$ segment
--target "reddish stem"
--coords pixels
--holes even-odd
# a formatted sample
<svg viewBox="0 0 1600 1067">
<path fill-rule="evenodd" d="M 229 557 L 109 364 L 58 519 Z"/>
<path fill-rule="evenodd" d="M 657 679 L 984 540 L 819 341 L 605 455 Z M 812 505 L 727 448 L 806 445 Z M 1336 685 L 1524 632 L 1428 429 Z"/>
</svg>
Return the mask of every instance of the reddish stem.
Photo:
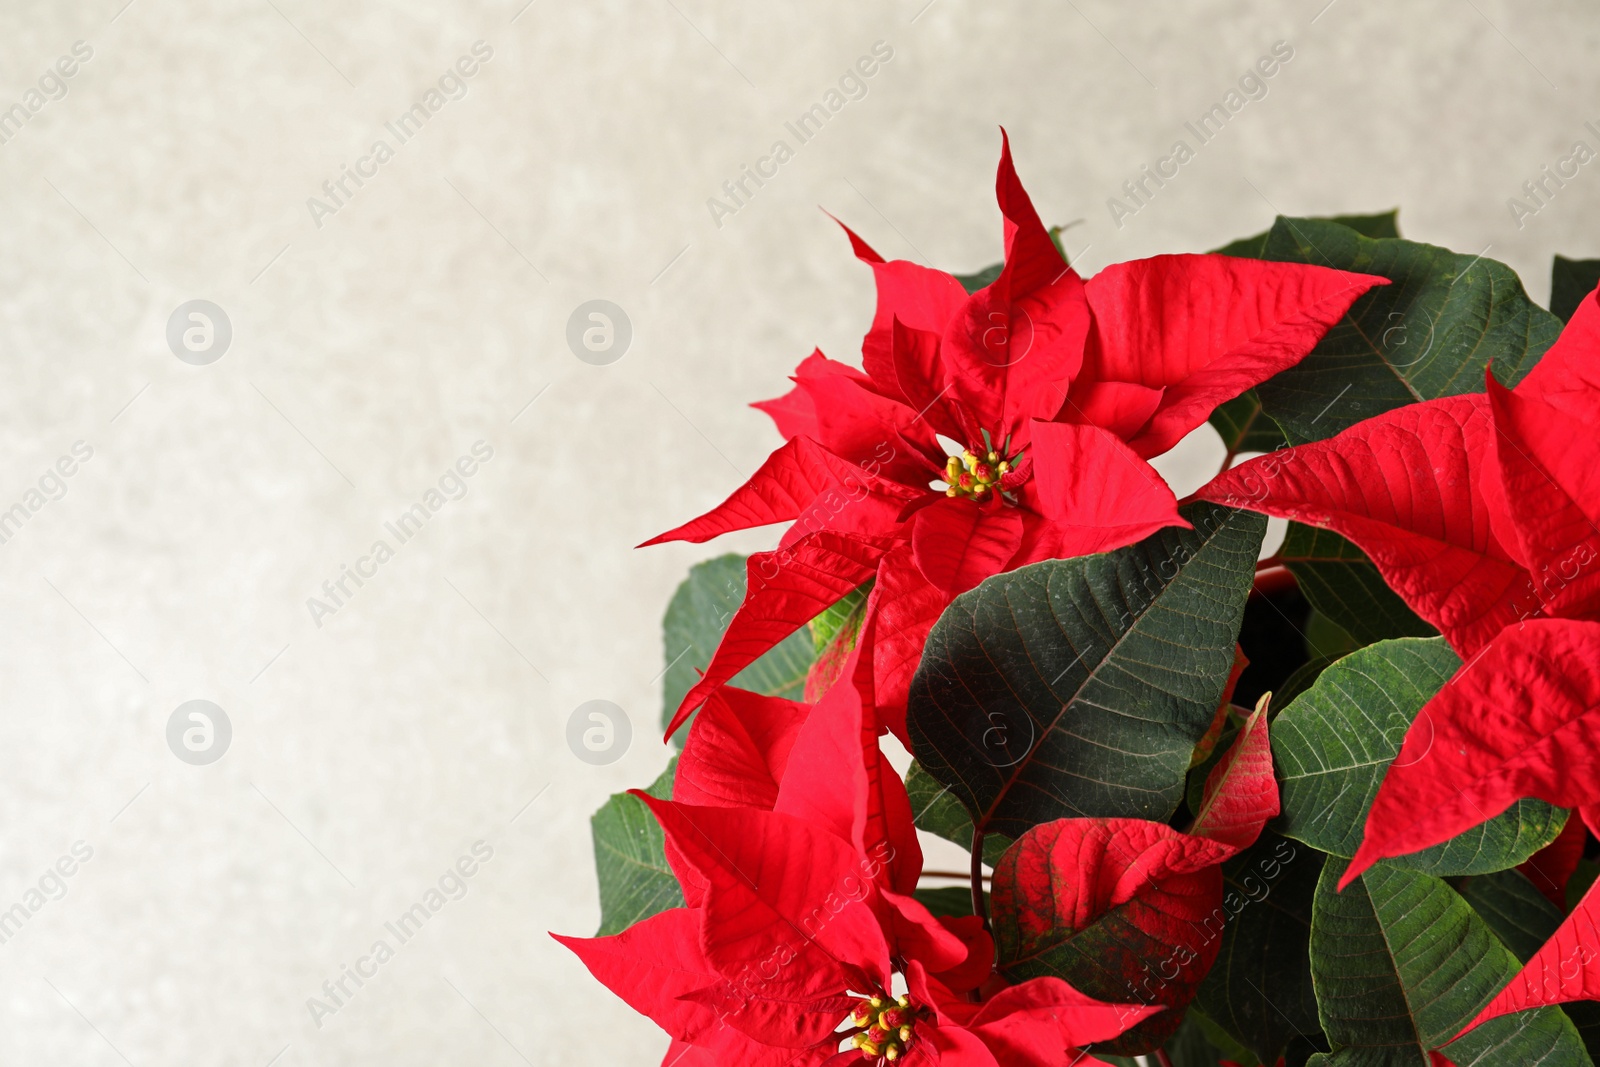
<svg viewBox="0 0 1600 1067">
<path fill-rule="evenodd" d="M 1160 1067 L 1173 1067 L 1172 1061 L 1164 1049 L 1156 1049 L 1154 1055 Z"/>
<path fill-rule="evenodd" d="M 984 832 L 975 826 L 973 835 L 970 877 L 973 914 L 979 917 L 986 932 L 991 930 L 983 888 L 983 876 L 982 867 Z"/>
</svg>

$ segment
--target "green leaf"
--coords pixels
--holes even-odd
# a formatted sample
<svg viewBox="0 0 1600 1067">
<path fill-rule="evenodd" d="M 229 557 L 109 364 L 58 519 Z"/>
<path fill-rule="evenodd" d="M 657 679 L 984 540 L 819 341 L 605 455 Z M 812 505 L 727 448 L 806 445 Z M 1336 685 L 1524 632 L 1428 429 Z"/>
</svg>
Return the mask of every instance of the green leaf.
<svg viewBox="0 0 1600 1067">
<path fill-rule="evenodd" d="M 685 903 L 678 883 L 667 864 L 664 853 L 664 835 L 657 821 L 642 801 L 627 793 L 615 794 L 590 818 L 602 916 L 597 936 L 610 936 L 645 918 Z M 646 791 L 657 798 L 670 800 L 676 757 Z"/>
<path fill-rule="evenodd" d="M 1502 943 L 1524 964 L 1554 932 L 1564 917 L 1562 912 L 1537 889 L 1526 876 L 1515 868 L 1462 879 L 1456 890 L 1490 927 Z"/>
<path fill-rule="evenodd" d="M 1581 301 L 1600 285 L 1600 259 L 1574 260 L 1558 255 L 1553 260 L 1552 274 L 1551 311 L 1564 323 L 1569 322 Z"/>
<path fill-rule="evenodd" d="M 1286 707 L 1303 692 L 1309 689 L 1324 670 L 1341 657 L 1324 657 L 1310 660 L 1293 671 L 1274 694 L 1273 707 L 1279 710 Z"/>
<path fill-rule="evenodd" d="M 668 666 L 663 677 L 662 729 L 669 723 L 684 696 L 700 677 L 745 595 L 745 556 L 728 554 L 695 565 L 673 595 L 663 620 L 664 651 Z M 813 638 L 803 627 L 738 674 L 729 684 L 764 694 L 802 700 L 806 675 L 814 659 Z M 688 732 L 687 725 L 673 736 L 680 748 Z"/>
<path fill-rule="evenodd" d="M 1315 221 L 1343 225 L 1368 238 L 1399 238 L 1397 220 L 1398 208 L 1387 212 L 1364 215 L 1351 215 L 1324 217 L 1316 217 Z M 1267 230 L 1250 237 L 1239 239 L 1215 250 L 1214 254 L 1230 255 L 1246 258 L 1263 258 L 1272 230 Z"/>
<path fill-rule="evenodd" d="M 953 275 L 970 294 L 990 285 L 998 278 L 1005 265 L 1001 262 L 989 266 L 970 274 L 959 274 Z"/>
<path fill-rule="evenodd" d="M 1334 856 L 1352 857 L 1363 836 L 1367 814 L 1380 783 L 1418 711 L 1454 673 L 1461 661 L 1442 639 L 1405 638 L 1372 644 L 1332 664 L 1272 722 L 1272 748 L 1280 782 L 1281 816 L 1274 825 L 1279 832 Z M 1389 861 L 1394 865 L 1443 876 L 1485 873 L 1516 866 L 1554 839 L 1565 822 L 1564 810 L 1526 798 L 1493 819 L 1440 845 Z"/>
<path fill-rule="evenodd" d="M 905 780 L 916 827 L 959 845 L 970 853 L 973 837 L 971 817 L 958 799 L 935 779 L 918 763 L 913 760 Z M 984 839 L 984 862 L 992 868 L 1012 843 L 1012 838 L 1000 833 L 990 833 Z"/>
<path fill-rule="evenodd" d="M 814 655 L 820 656 L 834 640 L 843 634 L 853 643 L 854 636 L 864 618 L 865 604 L 873 582 L 869 581 L 821 613 L 809 623 L 813 641 Z"/>
<path fill-rule="evenodd" d="M 1396 238 L 1370 239 L 1336 222 L 1279 217 L 1270 232 L 1262 259 L 1315 264 L 1386 277 L 1393 283 L 1364 293 L 1304 360 L 1257 387 L 1263 407 L 1293 444 L 1325 438 L 1367 418 L 1419 400 L 1483 390 L 1485 368 L 1492 362 L 1498 379 L 1512 386 L 1533 366 L 1559 333 L 1560 320 L 1531 302 L 1513 270 L 1498 261 Z"/>
<path fill-rule="evenodd" d="M 1412 1065 L 1427 1067 L 1427 1050 L 1440 1049 L 1459 1067 L 1501 1065 L 1585 1065 L 1591 1063 L 1571 1022 L 1556 1008 L 1543 1008 L 1490 1020 L 1454 1044 L 1449 1042 L 1516 973 L 1520 965 L 1473 909 L 1442 880 L 1380 862 L 1342 892 L 1335 889 L 1347 863 L 1334 857 L 1325 864 L 1313 901 L 1309 960 L 1323 1028 L 1336 1051 L 1323 1062 L 1330 1064 Z"/>
<path fill-rule="evenodd" d="M 1310 1036 L 1320 1032 L 1317 1004 L 1308 963 L 1312 901 L 1324 861 L 1324 854 L 1268 831 L 1251 847 L 1223 865 L 1225 884 L 1224 906 L 1231 916 L 1223 930 L 1221 951 L 1198 992 L 1196 1002 L 1214 1022 L 1249 1049 L 1262 1063 L 1273 1064 L 1295 1036 Z"/>
<path fill-rule="evenodd" d="M 914 891 L 914 897 L 921 903 L 936 917 L 961 917 L 973 915 L 971 893 L 969 887 L 957 886 L 931 888 L 919 888 Z"/>
<path fill-rule="evenodd" d="M 1315 611 L 1341 628 L 1360 646 L 1391 638 L 1432 636 L 1438 632 L 1420 618 L 1387 586 L 1377 569 L 1357 546 L 1331 531 L 1291 522 L 1277 555 L 1294 576 L 1300 588 Z"/>
<path fill-rule="evenodd" d="M 1074 815 L 1167 819 L 1179 804 L 1192 750 L 1213 719 L 1227 677 L 1265 523 L 1260 515 L 1195 502 L 1181 511 L 1196 529 L 1169 528 L 1127 548 L 1096 556 L 1048 561 L 996 576 L 956 599 L 932 629 L 910 691 L 908 722 L 913 752 L 926 771 L 955 794 L 983 830 L 1015 837 L 1036 824 Z"/>
<path fill-rule="evenodd" d="M 1263 413 L 1258 395 L 1253 389 L 1218 406 L 1209 417 L 1210 424 L 1217 430 L 1230 457 L 1241 453 L 1274 451 L 1286 445 L 1282 432 L 1272 420 Z"/>
<path fill-rule="evenodd" d="M 1347 630 L 1326 615 L 1313 609 L 1306 622 L 1303 634 L 1308 655 L 1315 659 L 1338 659 L 1360 647 Z"/>
</svg>

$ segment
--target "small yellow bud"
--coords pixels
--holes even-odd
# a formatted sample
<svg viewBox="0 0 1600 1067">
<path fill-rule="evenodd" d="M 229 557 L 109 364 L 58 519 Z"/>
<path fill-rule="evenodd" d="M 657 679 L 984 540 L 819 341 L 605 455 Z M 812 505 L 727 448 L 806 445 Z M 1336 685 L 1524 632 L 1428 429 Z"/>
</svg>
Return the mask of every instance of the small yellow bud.
<svg viewBox="0 0 1600 1067">
<path fill-rule="evenodd" d="M 898 1035 L 901 1042 L 909 1042 L 912 1031 L 910 1025 L 900 1027 Z"/>
<path fill-rule="evenodd" d="M 884 1058 L 891 1061 L 898 1059 L 900 1054 L 900 1049 L 892 1044 L 884 1052 Z"/>
<path fill-rule="evenodd" d="M 860 1050 L 867 1056 L 876 1056 L 880 1053 L 878 1046 L 869 1041 L 862 1041 L 859 1046 Z"/>
<path fill-rule="evenodd" d="M 954 485 L 947 487 L 946 492 L 947 497 L 956 497 L 960 495 L 960 490 L 955 486 Z"/>
<path fill-rule="evenodd" d="M 902 994 L 896 1000 L 896 1004 L 903 1009 L 909 1005 L 909 996 Z"/>
<path fill-rule="evenodd" d="M 1011 468 L 1009 463 L 1005 461 L 1000 461 L 997 465 L 997 470 L 999 474 L 1003 475 L 1008 472 Z"/>
<path fill-rule="evenodd" d="M 885 1002 L 882 997 L 874 995 L 870 999 L 868 1003 L 874 1008 L 881 1008 L 884 1006 Z"/>
</svg>

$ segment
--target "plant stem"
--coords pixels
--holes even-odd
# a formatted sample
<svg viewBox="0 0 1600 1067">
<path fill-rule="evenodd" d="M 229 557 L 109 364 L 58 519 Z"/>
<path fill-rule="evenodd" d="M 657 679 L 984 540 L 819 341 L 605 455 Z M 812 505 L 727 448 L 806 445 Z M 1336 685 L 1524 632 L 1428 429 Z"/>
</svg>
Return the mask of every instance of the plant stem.
<svg viewBox="0 0 1600 1067">
<path fill-rule="evenodd" d="M 1172 1061 L 1164 1049 L 1156 1049 L 1154 1055 L 1157 1063 L 1162 1067 L 1173 1067 Z"/>
<path fill-rule="evenodd" d="M 921 873 L 921 878 L 929 878 L 933 877 L 966 880 L 970 877 L 968 872 L 937 870 L 924 869 Z M 990 876 L 984 876 L 987 881 Z"/>
<path fill-rule="evenodd" d="M 987 933 L 991 929 L 984 895 L 982 867 L 984 832 L 975 825 L 973 834 L 970 876 L 973 914 L 981 919 L 983 928 Z"/>
</svg>

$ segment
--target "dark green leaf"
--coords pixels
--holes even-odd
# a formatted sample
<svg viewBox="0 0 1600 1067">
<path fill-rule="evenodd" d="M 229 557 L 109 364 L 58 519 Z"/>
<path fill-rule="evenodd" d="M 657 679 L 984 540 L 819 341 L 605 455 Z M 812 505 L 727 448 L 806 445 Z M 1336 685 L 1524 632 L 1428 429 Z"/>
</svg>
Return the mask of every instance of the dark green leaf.
<svg viewBox="0 0 1600 1067">
<path fill-rule="evenodd" d="M 1502 1065 L 1588 1065 L 1590 1061 L 1573 1026 L 1558 1009 L 1544 1008 L 1490 1020 L 1456 1043 L 1448 1043 L 1519 969 L 1518 961 L 1460 896 L 1440 879 L 1380 862 L 1342 892 L 1335 891 L 1346 862 L 1335 857 L 1325 864 L 1314 898 L 1310 948 L 1311 968 L 1323 1028 L 1336 1050 L 1327 1064 L 1427 1065 L 1427 1050 L 1440 1049 L 1459 1067 Z"/>
<path fill-rule="evenodd" d="M 1315 264 L 1388 277 L 1392 283 L 1365 293 L 1304 360 L 1257 387 L 1264 408 L 1293 444 L 1325 438 L 1362 420 L 1406 404 L 1447 395 L 1482 391 L 1485 369 L 1492 361 L 1497 377 L 1509 386 L 1522 378 L 1559 334 L 1560 321 L 1531 302 L 1513 270 L 1498 261 L 1399 239 L 1370 239 L 1337 222 L 1279 217 L 1269 234 L 1262 259 Z"/>
<path fill-rule="evenodd" d="M 1359 646 L 1390 638 L 1433 636 L 1437 631 L 1417 616 L 1387 585 L 1376 568 L 1358 547 L 1331 531 L 1291 522 L 1277 556 L 1285 563 L 1314 609 L 1347 633 Z"/>
<path fill-rule="evenodd" d="M 664 857 L 664 837 L 659 824 L 642 801 L 625 792 L 614 795 L 590 818 L 602 916 L 598 937 L 614 934 L 641 920 L 684 903 L 679 886 Z M 676 758 L 646 791 L 660 799 L 670 799 Z"/>
<path fill-rule="evenodd" d="M 1321 612 L 1313 610 L 1307 620 L 1304 635 L 1308 655 L 1315 659 L 1337 659 L 1360 647 L 1348 631 Z"/>
<path fill-rule="evenodd" d="M 982 830 L 1014 836 L 1041 822 L 1072 816 L 1129 816 L 1165 821 L 1178 805 L 1193 748 L 1212 721 L 1233 662 L 1234 647 L 1266 521 L 1259 516 L 1196 502 L 1181 511 L 1196 529 L 1170 528 L 1115 553 L 1045 562 L 996 576 L 955 600 L 932 630 L 910 692 L 908 722 L 913 751 L 925 769 L 959 798 Z"/>
<path fill-rule="evenodd" d="M 1309 1037 L 1321 1031 L 1308 961 L 1312 901 L 1325 857 L 1321 853 L 1268 831 L 1254 845 L 1223 865 L 1225 884 L 1224 906 L 1231 916 L 1223 931 L 1221 952 L 1200 988 L 1195 1002 L 1211 1019 L 1252 1051 L 1263 1062 L 1271 1065 L 1297 1035 Z"/>
<path fill-rule="evenodd" d="M 959 845 L 970 853 L 973 837 L 971 817 L 958 799 L 917 763 L 913 761 L 905 780 L 916 827 Z M 989 833 L 984 839 L 984 862 L 992 868 L 1012 842 L 1011 837 L 998 833 Z"/>
<path fill-rule="evenodd" d="M 991 265 L 970 274 L 955 274 L 956 278 L 970 294 L 988 286 L 998 278 L 1004 266 L 1003 262 Z"/>
<path fill-rule="evenodd" d="M 1524 964 L 1554 932 L 1564 917 L 1562 912 L 1542 894 L 1524 874 L 1515 868 L 1462 879 L 1457 891 L 1487 924 L 1505 946 Z"/>
<path fill-rule="evenodd" d="M 728 554 L 695 565 L 674 594 L 663 620 L 664 651 L 668 666 L 663 677 L 663 729 L 668 724 L 685 695 L 703 672 L 746 591 L 745 556 Z M 804 627 L 740 672 L 729 684 L 757 692 L 797 700 L 802 699 L 806 674 L 814 658 L 813 639 Z M 680 747 L 689 730 L 684 726 L 673 737 Z"/>
<path fill-rule="evenodd" d="M 969 916 L 973 914 L 970 888 L 962 886 L 932 888 L 919 888 L 914 891 L 915 898 L 921 903 L 936 917 L 958 917 Z"/>
<path fill-rule="evenodd" d="M 1387 212 L 1365 215 L 1350 215 L 1326 217 L 1318 217 L 1316 221 L 1333 223 L 1345 226 L 1366 237 L 1373 238 L 1399 238 L 1397 220 L 1398 208 Z M 1215 250 L 1215 254 L 1231 255 L 1244 258 L 1263 258 L 1271 232 L 1267 230 L 1250 237 L 1239 239 Z"/>
<path fill-rule="evenodd" d="M 1253 389 L 1218 406 L 1208 419 L 1222 438 L 1225 448 L 1230 456 L 1250 452 L 1270 452 L 1286 445 L 1282 433 L 1273 421 L 1262 412 L 1259 398 Z"/>
<path fill-rule="evenodd" d="M 1581 301 L 1600 285 L 1600 259 L 1574 260 L 1558 255 L 1553 260 L 1552 274 L 1551 311 L 1564 323 L 1569 322 Z"/>
<path fill-rule="evenodd" d="M 1312 686 L 1323 670 L 1342 657 L 1315 658 L 1300 666 L 1291 674 L 1274 694 L 1272 707 L 1276 710 L 1280 710 L 1290 705 L 1295 698 Z"/>
<path fill-rule="evenodd" d="M 1282 814 L 1274 827 L 1282 833 L 1335 856 L 1351 857 L 1362 839 L 1366 817 L 1381 780 L 1419 710 L 1460 666 L 1460 660 L 1442 639 L 1407 638 L 1373 644 L 1332 664 L 1272 722 L 1272 750 L 1279 777 Z M 1526 798 L 1495 818 L 1438 846 L 1388 861 L 1392 864 L 1441 876 L 1485 873 L 1516 866 L 1555 838 L 1565 821 L 1564 810 Z"/>
</svg>

